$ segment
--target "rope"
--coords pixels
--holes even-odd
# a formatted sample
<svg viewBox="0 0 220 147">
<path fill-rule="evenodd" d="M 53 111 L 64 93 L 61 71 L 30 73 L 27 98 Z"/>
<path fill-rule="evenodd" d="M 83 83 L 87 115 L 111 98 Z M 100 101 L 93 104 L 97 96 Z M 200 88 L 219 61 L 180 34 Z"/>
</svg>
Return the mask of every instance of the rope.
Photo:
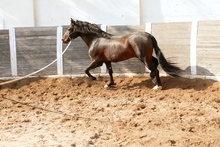
<svg viewBox="0 0 220 147">
<path fill-rule="evenodd" d="M 110 121 L 110 119 L 108 118 L 104 118 L 107 119 L 109 120 L 99 120 L 98 116 L 97 118 L 93 117 L 92 118 L 90 117 L 85 117 L 81 116 L 78 114 L 68 114 L 64 112 L 60 111 L 55 111 L 47 109 L 37 106 L 31 105 L 27 103 L 21 102 L 10 98 L 6 98 L 4 95 L 0 95 L 0 99 L 4 99 L 10 101 L 15 103 L 13 104 L 20 104 L 25 106 L 30 107 L 41 110 L 47 112 L 61 115 L 63 116 L 67 116 L 76 120 L 80 119 L 90 121 L 98 121 L 104 123 L 109 123 Z"/>
<path fill-rule="evenodd" d="M 60 58 L 61 58 L 66 51 L 69 47 L 71 43 L 71 41 L 70 41 L 67 46 L 64 50 L 60 56 L 59 56 L 53 61 L 49 64 L 38 70 L 25 76 L 12 80 L 0 83 L 0 86 L 7 84 L 8 84 L 21 80 L 31 76 L 40 72 L 47 68 L 53 64 Z"/>
</svg>

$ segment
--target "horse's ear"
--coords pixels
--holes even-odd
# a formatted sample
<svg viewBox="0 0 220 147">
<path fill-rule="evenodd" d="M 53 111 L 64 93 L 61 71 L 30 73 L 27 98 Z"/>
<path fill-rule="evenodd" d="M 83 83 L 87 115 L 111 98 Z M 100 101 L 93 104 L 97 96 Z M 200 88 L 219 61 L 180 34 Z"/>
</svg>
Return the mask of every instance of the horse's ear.
<svg viewBox="0 0 220 147">
<path fill-rule="evenodd" d="M 75 22 L 71 17 L 71 24 L 74 24 Z"/>
</svg>

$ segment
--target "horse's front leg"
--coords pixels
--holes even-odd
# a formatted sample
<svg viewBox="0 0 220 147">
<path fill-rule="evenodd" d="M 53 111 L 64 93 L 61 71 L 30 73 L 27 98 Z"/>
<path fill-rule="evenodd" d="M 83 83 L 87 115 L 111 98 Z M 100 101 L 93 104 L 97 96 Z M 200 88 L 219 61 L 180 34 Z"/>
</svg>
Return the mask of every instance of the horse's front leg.
<svg viewBox="0 0 220 147">
<path fill-rule="evenodd" d="M 97 67 L 102 66 L 103 62 L 99 62 L 95 60 L 90 64 L 90 65 L 85 71 L 85 72 L 91 80 L 96 80 L 97 78 L 91 75 L 89 71 L 92 69 L 96 68 Z"/>
<path fill-rule="evenodd" d="M 111 64 L 111 62 L 105 62 L 107 68 L 110 78 L 110 82 L 109 83 L 105 85 L 105 88 L 111 87 L 111 86 L 115 85 L 114 82 L 113 76 L 113 72 Z"/>
</svg>

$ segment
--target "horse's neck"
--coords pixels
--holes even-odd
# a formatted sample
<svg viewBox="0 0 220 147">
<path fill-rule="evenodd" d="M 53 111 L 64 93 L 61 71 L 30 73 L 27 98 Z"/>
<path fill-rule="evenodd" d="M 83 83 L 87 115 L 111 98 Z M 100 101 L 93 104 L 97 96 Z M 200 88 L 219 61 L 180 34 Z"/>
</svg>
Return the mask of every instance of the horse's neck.
<svg viewBox="0 0 220 147">
<path fill-rule="evenodd" d="M 86 44 L 88 47 L 89 48 L 91 46 L 92 42 L 98 38 L 96 35 L 92 34 L 80 34 L 80 36 Z"/>
</svg>

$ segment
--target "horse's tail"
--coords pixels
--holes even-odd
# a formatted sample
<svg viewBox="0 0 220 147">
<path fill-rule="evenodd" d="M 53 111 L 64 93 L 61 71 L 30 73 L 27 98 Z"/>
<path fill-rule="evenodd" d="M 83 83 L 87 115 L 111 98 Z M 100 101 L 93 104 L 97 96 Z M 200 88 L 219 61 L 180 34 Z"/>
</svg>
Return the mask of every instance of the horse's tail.
<svg viewBox="0 0 220 147">
<path fill-rule="evenodd" d="M 157 57 L 159 61 L 159 63 L 164 71 L 168 74 L 174 77 L 179 77 L 178 73 L 179 74 L 181 70 L 179 67 L 173 65 L 175 64 L 171 62 L 166 60 L 163 54 L 158 46 L 157 42 L 155 38 L 155 37 L 150 34 L 151 35 L 149 35 L 152 41 L 153 47 Z"/>
</svg>

